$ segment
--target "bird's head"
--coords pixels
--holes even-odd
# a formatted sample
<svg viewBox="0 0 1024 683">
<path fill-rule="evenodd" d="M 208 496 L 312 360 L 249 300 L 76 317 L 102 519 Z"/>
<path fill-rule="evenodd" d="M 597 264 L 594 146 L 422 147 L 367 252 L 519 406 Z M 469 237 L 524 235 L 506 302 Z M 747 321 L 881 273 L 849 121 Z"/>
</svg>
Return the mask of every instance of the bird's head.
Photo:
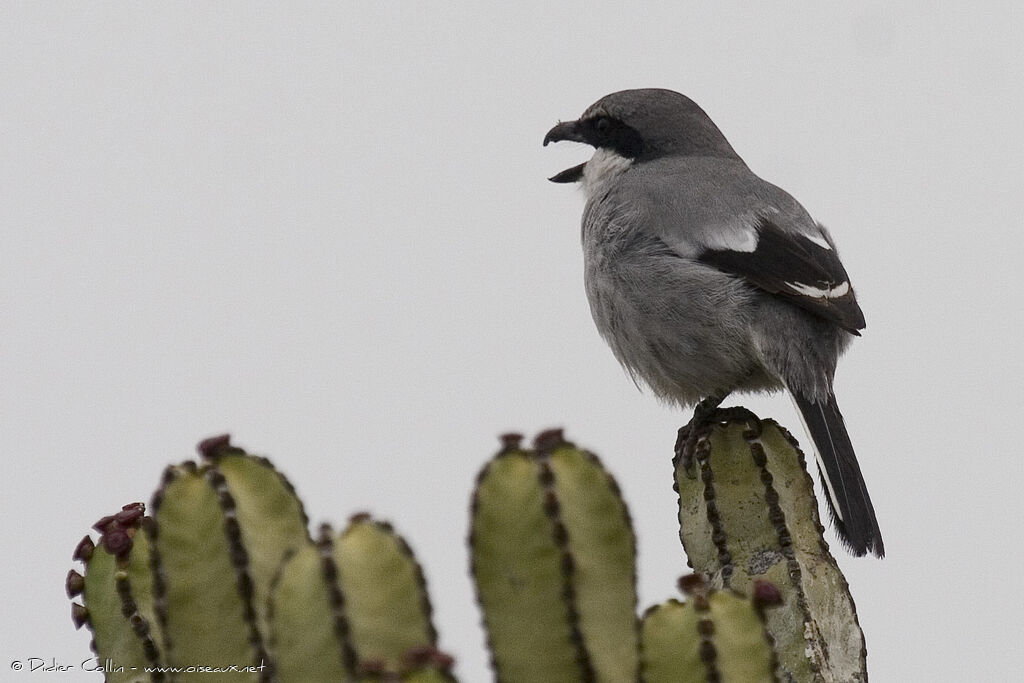
<svg viewBox="0 0 1024 683">
<path fill-rule="evenodd" d="M 663 89 L 636 89 L 621 91 L 605 96 L 589 107 L 578 120 L 558 123 L 545 136 L 543 144 L 567 140 L 589 144 L 599 151 L 634 163 L 668 156 L 710 156 L 726 158 L 738 158 L 730 145 L 717 127 L 700 107 L 690 99 L 674 91 Z M 555 174 L 550 180 L 561 183 L 576 182 L 584 179 L 585 163 Z"/>
</svg>

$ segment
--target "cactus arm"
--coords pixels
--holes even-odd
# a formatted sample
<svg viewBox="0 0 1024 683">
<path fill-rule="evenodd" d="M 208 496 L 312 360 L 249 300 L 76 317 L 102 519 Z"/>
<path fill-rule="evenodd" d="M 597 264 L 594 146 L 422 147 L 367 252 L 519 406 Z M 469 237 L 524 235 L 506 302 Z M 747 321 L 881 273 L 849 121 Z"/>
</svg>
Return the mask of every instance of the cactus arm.
<svg viewBox="0 0 1024 683">
<path fill-rule="evenodd" d="M 403 658 L 408 652 L 436 646 L 437 633 L 431 621 L 431 609 L 422 572 L 406 542 L 386 523 L 374 521 L 366 515 L 356 515 L 333 543 L 333 554 L 338 570 L 338 580 L 345 598 L 344 608 L 350 625 L 352 641 L 360 661 L 383 662 L 390 671 L 401 667 Z"/>
<path fill-rule="evenodd" d="M 113 683 L 139 683 L 166 680 L 161 673 L 148 674 L 139 664 L 157 666 L 163 663 L 155 623 L 147 535 L 137 532 L 142 519 L 136 519 L 119 531 L 131 530 L 127 543 L 121 543 L 116 554 L 106 548 L 102 538 L 99 547 L 95 546 L 89 536 L 85 537 L 76 550 L 75 557 L 85 563 L 85 576 L 73 572 L 69 573 L 68 592 L 71 598 L 81 594 L 86 606 L 81 612 L 93 634 L 93 648 L 105 669 L 110 664 L 105 678 Z"/>
<path fill-rule="evenodd" d="M 636 545 L 629 514 L 616 484 L 595 456 L 564 442 L 552 450 L 549 459 L 553 480 L 550 486 L 560 503 L 561 516 L 568 531 L 568 549 L 573 559 L 573 582 L 582 633 L 596 673 L 601 680 L 634 680 L 638 672 L 638 631 L 635 563 Z"/>
<path fill-rule="evenodd" d="M 354 516 L 344 531 L 336 536 L 328 525 L 322 526 L 317 544 L 301 549 L 285 562 L 273 584 L 271 606 L 272 645 L 280 681 L 347 680 L 374 680 L 378 677 L 421 668 L 421 674 L 430 679 L 429 669 L 445 676 L 452 663 L 444 658 L 445 666 L 427 667 L 439 656 L 423 574 L 406 542 L 388 525 L 361 514 Z M 422 668 L 416 657 L 426 658 Z"/>
<path fill-rule="evenodd" d="M 696 611 L 675 599 L 647 609 L 642 621 L 642 680 L 646 683 L 703 683 L 708 680 L 704 665 L 700 658 L 699 642 L 697 638 L 697 618 Z"/>
<path fill-rule="evenodd" d="M 766 607 L 777 605 L 781 597 L 776 588 L 764 582 L 759 582 L 755 595 L 749 598 L 729 590 L 712 590 L 697 574 L 681 578 L 680 584 L 690 597 L 686 604 L 672 599 L 647 611 L 642 621 L 642 680 L 646 683 L 701 683 L 705 681 L 718 681 L 750 683 L 770 683 L 775 681 L 776 663 L 771 641 L 766 632 L 764 617 Z"/>
<path fill-rule="evenodd" d="M 746 683 L 767 683 L 775 681 L 775 660 L 771 645 L 765 631 L 765 625 L 761 613 L 750 601 L 725 591 L 708 595 L 708 615 L 715 625 L 714 631 L 707 639 L 715 649 L 715 661 L 723 681 L 742 681 Z"/>
<path fill-rule="evenodd" d="M 247 570 L 251 579 L 253 590 L 252 602 L 261 632 L 267 629 L 265 610 L 268 602 L 271 582 L 285 557 L 310 541 L 308 534 L 308 518 L 290 483 L 264 458 L 248 455 L 239 449 L 224 447 L 207 455 L 213 467 L 223 478 L 225 489 L 230 492 L 243 544 L 248 556 Z"/>
<path fill-rule="evenodd" d="M 544 487 L 540 481 L 538 464 L 532 454 L 514 448 L 500 454 L 486 466 L 479 477 L 473 500 L 470 540 L 473 574 L 489 637 L 493 666 L 498 681 L 527 681 L 548 679 L 568 682 L 582 679 L 585 663 L 572 605 L 567 596 L 564 536 L 556 539 L 556 526 L 546 506 Z"/>
<path fill-rule="evenodd" d="M 336 625 L 331 591 L 324 575 L 321 551 L 316 545 L 310 544 L 301 548 L 288 558 L 273 582 L 269 613 L 271 630 L 270 645 L 275 658 L 278 677 L 281 682 L 322 681 L 347 681 L 355 679 L 355 655 L 345 633 L 340 633 Z"/>
<path fill-rule="evenodd" d="M 743 409 L 719 410 L 706 431 L 698 436 L 691 468 L 686 468 L 686 457 L 677 458 L 676 485 L 680 495 L 680 535 L 694 570 L 710 578 L 714 585 L 750 593 L 756 579 L 769 580 L 782 590 L 784 604 L 767 615 L 767 626 L 777 648 L 780 678 L 804 681 L 866 681 L 866 652 L 850 591 L 824 540 L 810 477 L 807 473 L 804 458 L 792 437 L 771 420 L 763 421 Z"/>
<path fill-rule="evenodd" d="M 518 437 L 505 437 L 506 447 L 482 470 L 473 499 L 470 542 L 473 574 L 488 633 L 496 677 L 503 681 L 635 680 L 638 670 L 635 571 L 635 542 L 627 510 L 617 487 L 596 458 L 565 441 L 557 429 L 538 435 L 535 451 L 520 450 Z"/>
<path fill-rule="evenodd" d="M 241 544 L 236 518 L 222 507 L 225 492 L 216 479 L 192 466 L 167 468 L 163 486 L 154 497 L 153 504 L 156 558 L 158 576 L 157 607 L 167 638 L 169 662 L 177 666 L 259 666 L 268 660 L 257 626 L 252 600 L 251 577 L 247 576 L 248 556 Z M 186 682 L 203 680 L 203 673 L 182 673 L 178 678 Z M 223 674 L 230 680 L 258 680 L 254 674 Z"/>
</svg>

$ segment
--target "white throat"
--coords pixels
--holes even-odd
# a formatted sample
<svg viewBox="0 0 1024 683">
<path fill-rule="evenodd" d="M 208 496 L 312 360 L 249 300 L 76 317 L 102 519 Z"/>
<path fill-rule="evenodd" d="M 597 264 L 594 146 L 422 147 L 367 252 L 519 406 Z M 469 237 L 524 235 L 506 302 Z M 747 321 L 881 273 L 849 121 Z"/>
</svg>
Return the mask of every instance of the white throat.
<svg viewBox="0 0 1024 683">
<path fill-rule="evenodd" d="M 600 148 L 595 151 L 593 157 L 584 165 L 582 185 L 588 199 L 604 191 L 611 182 L 632 165 L 632 159 L 620 155 L 609 149 Z"/>
</svg>

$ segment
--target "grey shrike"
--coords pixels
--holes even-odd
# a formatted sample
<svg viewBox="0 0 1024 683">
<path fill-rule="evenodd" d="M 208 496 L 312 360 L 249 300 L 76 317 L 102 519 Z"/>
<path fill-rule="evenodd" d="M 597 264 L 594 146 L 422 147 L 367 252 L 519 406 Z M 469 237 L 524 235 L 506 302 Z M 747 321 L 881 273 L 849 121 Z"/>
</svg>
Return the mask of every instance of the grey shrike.
<svg viewBox="0 0 1024 683">
<path fill-rule="evenodd" d="M 728 393 L 787 389 L 792 396 L 814 444 L 823 485 L 838 535 L 855 555 L 885 553 L 873 507 L 832 388 L 837 359 L 866 323 L 831 236 L 791 195 L 753 174 L 699 105 L 682 95 L 662 88 L 614 92 L 589 107 L 578 120 L 559 123 L 547 133 L 543 143 L 567 140 L 593 145 L 594 157 L 551 178 L 556 183 L 581 182 L 587 199 L 582 220 L 585 285 L 595 325 L 622 365 L 663 399 L 685 407 L 696 405 L 695 416 L 711 414 Z"/>
</svg>

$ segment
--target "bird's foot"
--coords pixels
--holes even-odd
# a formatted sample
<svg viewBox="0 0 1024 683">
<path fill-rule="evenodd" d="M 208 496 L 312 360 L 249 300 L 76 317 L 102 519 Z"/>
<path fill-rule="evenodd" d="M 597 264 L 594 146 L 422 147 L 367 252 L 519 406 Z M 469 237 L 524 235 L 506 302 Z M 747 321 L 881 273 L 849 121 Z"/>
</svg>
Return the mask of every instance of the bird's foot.
<svg viewBox="0 0 1024 683">
<path fill-rule="evenodd" d="M 675 449 L 675 457 L 683 466 L 687 472 L 691 472 L 697 444 L 701 439 L 709 434 L 716 420 L 715 416 L 725 396 L 712 395 L 704 399 L 695 406 L 693 416 L 688 424 L 679 429 Z"/>
</svg>

